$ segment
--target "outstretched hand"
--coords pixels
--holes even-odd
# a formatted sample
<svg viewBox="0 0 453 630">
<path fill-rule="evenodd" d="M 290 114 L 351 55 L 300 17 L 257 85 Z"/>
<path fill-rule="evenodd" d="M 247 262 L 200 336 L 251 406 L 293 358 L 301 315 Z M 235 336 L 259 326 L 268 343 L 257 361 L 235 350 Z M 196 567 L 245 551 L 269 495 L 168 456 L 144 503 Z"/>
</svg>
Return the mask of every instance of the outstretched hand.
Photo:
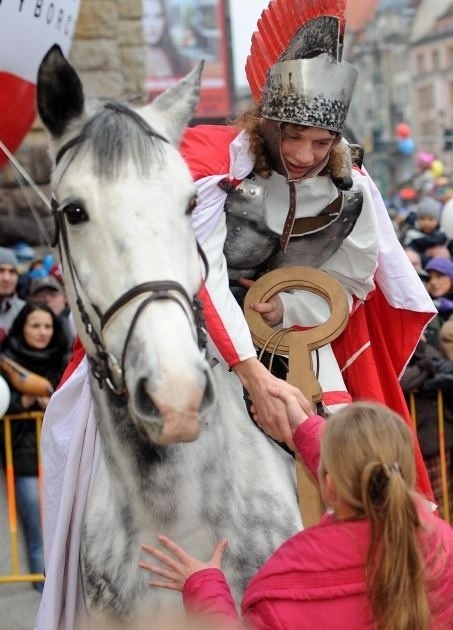
<svg viewBox="0 0 453 630">
<path fill-rule="evenodd" d="M 158 535 L 158 540 L 171 554 L 150 545 L 142 545 L 142 549 L 160 562 L 162 564 L 153 564 L 141 561 L 139 564 L 140 568 L 164 578 L 164 580 L 151 579 L 149 583 L 152 586 L 181 592 L 187 579 L 193 574 L 203 569 L 214 568 L 220 569 L 223 554 L 227 545 L 227 540 L 223 539 L 217 544 L 210 560 L 202 562 L 189 554 L 172 540 L 162 535 Z"/>
</svg>

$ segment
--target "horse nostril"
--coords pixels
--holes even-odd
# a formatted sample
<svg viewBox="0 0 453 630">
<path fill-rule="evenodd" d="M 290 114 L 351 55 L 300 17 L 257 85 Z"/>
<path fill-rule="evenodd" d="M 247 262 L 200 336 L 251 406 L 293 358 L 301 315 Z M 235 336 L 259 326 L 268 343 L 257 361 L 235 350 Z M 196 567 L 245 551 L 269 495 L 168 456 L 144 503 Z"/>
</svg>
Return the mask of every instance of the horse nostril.
<svg viewBox="0 0 453 630">
<path fill-rule="evenodd" d="M 153 401 L 146 388 L 147 378 L 142 378 L 139 382 L 135 394 L 135 404 L 138 411 L 142 414 L 146 416 L 160 416 L 159 410 Z"/>
</svg>

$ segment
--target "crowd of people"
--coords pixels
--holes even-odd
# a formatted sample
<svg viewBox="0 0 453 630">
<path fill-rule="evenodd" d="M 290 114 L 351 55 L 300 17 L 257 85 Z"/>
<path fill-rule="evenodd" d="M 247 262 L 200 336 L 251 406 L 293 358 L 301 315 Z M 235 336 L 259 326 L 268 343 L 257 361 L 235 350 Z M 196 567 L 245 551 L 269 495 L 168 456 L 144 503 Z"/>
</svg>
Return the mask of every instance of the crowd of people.
<svg viewBox="0 0 453 630">
<path fill-rule="evenodd" d="M 10 401 L 6 414 L 20 414 L 27 411 L 45 411 L 51 395 L 58 384 L 68 361 L 75 333 L 69 309 L 67 305 L 59 267 L 50 256 L 41 258 L 35 255 L 34 250 L 24 242 L 13 248 L 0 247 L 0 355 L 2 361 L 14 362 L 27 376 L 22 380 L 14 378 L 14 373 L 5 369 L 0 372 L 10 388 Z M 30 572 L 34 574 L 44 573 L 44 559 L 40 509 L 40 498 L 38 474 L 38 451 L 37 432 L 34 422 L 16 420 L 12 422 L 11 435 L 17 510 L 23 526 Z M 4 457 L 4 444 L 3 425 L 0 425 L 0 459 Z M 41 377 L 34 392 L 29 375 Z M 37 581 L 32 584 L 39 592 L 44 588 L 42 582 Z M 42 382 L 47 382 L 47 388 L 42 389 Z"/>
<path fill-rule="evenodd" d="M 453 400 L 452 396 L 453 374 L 453 235 L 450 216 L 453 210 L 453 186 L 447 176 L 439 171 L 439 165 L 432 154 L 421 152 L 414 158 L 417 171 L 410 186 L 406 186 L 400 190 L 394 221 L 396 233 L 408 257 L 424 284 L 437 310 L 437 315 L 427 326 L 401 380 L 402 386 L 415 417 L 419 440 L 435 497 L 444 515 L 447 508 L 444 504 L 446 490 L 448 495 L 448 513 L 453 514 Z M 444 481 L 442 481 L 440 434 L 443 434 L 445 459 Z M 443 418 L 443 425 L 439 426 L 439 413 Z"/>
</svg>

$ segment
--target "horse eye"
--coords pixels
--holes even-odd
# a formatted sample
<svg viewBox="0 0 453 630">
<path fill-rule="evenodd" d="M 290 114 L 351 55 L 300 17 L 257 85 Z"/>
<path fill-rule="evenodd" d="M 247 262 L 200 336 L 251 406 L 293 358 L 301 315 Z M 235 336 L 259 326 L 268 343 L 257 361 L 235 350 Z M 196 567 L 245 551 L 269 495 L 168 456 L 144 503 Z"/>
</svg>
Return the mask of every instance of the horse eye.
<svg viewBox="0 0 453 630">
<path fill-rule="evenodd" d="M 88 221 L 89 217 L 84 207 L 80 204 L 69 204 L 63 208 L 63 211 L 68 220 L 69 224 L 74 225 L 87 221 Z"/>
<path fill-rule="evenodd" d="M 195 208 L 197 204 L 198 198 L 196 195 L 194 195 L 189 202 L 188 206 L 186 210 L 186 215 L 191 215 Z"/>
</svg>

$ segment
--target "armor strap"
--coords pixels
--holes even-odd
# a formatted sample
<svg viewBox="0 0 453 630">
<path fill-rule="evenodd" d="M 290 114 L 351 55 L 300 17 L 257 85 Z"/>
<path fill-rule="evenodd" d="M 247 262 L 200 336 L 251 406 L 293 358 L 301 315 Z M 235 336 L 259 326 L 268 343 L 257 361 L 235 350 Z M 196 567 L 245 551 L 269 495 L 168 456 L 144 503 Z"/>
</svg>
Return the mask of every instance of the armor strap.
<svg viewBox="0 0 453 630">
<path fill-rule="evenodd" d="M 289 208 L 280 240 L 281 250 L 285 253 L 291 236 L 301 236 L 305 234 L 314 232 L 327 226 L 334 220 L 340 211 L 342 206 L 342 193 L 340 192 L 336 199 L 325 207 L 317 216 L 295 219 L 296 205 L 296 191 L 294 181 L 288 181 L 290 202 Z"/>
<path fill-rule="evenodd" d="M 289 207 L 288 212 L 280 240 L 281 249 L 285 254 L 294 224 L 295 220 L 296 206 L 296 190 L 294 181 L 288 181 L 289 189 Z"/>
<path fill-rule="evenodd" d="M 327 226 L 338 216 L 342 206 L 343 195 L 340 191 L 336 199 L 325 207 L 317 216 L 301 218 L 295 220 L 291 235 L 297 236 L 301 236 L 308 233 L 314 232 Z"/>
</svg>

